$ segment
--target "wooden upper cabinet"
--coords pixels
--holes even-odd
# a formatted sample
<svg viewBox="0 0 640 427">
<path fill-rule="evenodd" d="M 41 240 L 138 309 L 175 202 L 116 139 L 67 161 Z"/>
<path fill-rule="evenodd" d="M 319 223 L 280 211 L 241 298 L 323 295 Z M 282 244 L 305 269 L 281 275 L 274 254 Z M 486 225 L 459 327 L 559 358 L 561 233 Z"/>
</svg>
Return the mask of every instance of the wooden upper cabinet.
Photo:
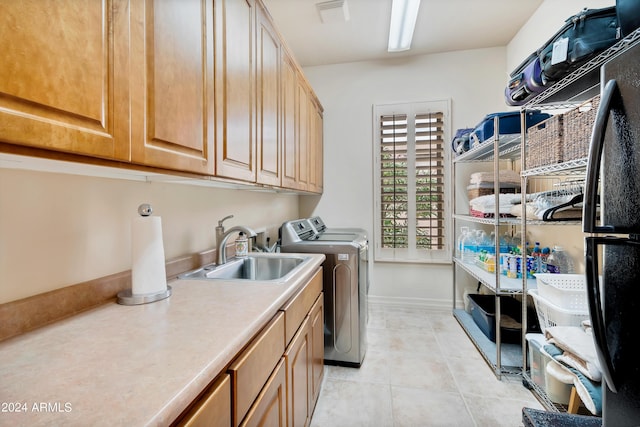
<svg viewBox="0 0 640 427">
<path fill-rule="evenodd" d="M 323 193 L 323 113 L 322 108 L 316 99 L 312 96 L 312 101 L 310 105 L 309 118 L 310 127 L 309 138 L 309 156 L 310 154 L 309 163 L 310 174 L 309 191 L 317 193 Z"/>
<path fill-rule="evenodd" d="M 297 110 L 297 135 L 298 154 L 297 158 L 298 166 L 298 188 L 305 191 L 309 189 L 310 170 L 309 165 L 310 148 L 309 139 L 310 124 L 309 120 L 310 104 L 309 92 L 302 79 L 298 79 L 297 92 L 298 105 Z"/>
<path fill-rule="evenodd" d="M 216 115 L 216 162 L 215 175 L 218 176 L 254 182 L 256 178 L 255 99 L 256 92 L 254 50 L 255 46 L 255 0 L 216 0 L 214 8 L 215 26 L 215 71 Z"/>
<path fill-rule="evenodd" d="M 131 73 L 132 107 L 131 117 L 132 147 L 132 161 L 139 164 L 206 174 L 213 174 L 213 150 L 215 134 L 214 120 L 213 49 L 213 0 L 183 0 L 179 2 L 159 0 L 134 0 L 130 3 L 132 20 L 131 31 Z"/>
<path fill-rule="evenodd" d="M 266 11 L 260 2 L 256 2 L 257 29 L 256 34 L 257 40 L 256 44 L 257 48 L 256 63 L 257 67 L 256 80 L 257 85 L 256 98 L 257 133 L 256 137 L 257 161 L 257 183 L 277 186 L 281 186 L 280 167 L 280 117 L 281 113 L 280 104 L 280 57 L 281 43 L 278 35 Z"/>
<path fill-rule="evenodd" d="M 20 0 L 0 0 L 0 142 L 76 154 L 163 169 L 312 192 L 322 192 L 321 133 L 321 109 L 295 61 L 286 48 L 260 0 Z"/>
<path fill-rule="evenodd" d="M 34 0 L 28 1 L 0 0 L 0 141 L 110 159 L 129 160 L 129 129 L 128 57 L 121 55 L 129 47 L 127 0 L 97 1 L 57 0 Z"/>
<path fill-rule="evenodd" d="M 322 130 L 323 124 L 322 107 L 292 58 L 286 51 L 282 49 L 281 71 L 282 129 L 281 135 L 282 143 L 282 187 L 311 192 L 322 193 L 323 183 L 323 135 Z"/>
<path fill-rule="evenodd" d="M 281 183 L 282 187 L 293 189 L 298 189 L 298 147 L 296 134 L 297 98 L 297 73 L 295 64 L 291 56 L 282 48 L 281 73 L 281 98 L 282 102 L 281 109 L 282 113 L 281 122 L 282 129 L 281 138 L 282 167 L 281 174 L 282 178 Z"/>
</svg>

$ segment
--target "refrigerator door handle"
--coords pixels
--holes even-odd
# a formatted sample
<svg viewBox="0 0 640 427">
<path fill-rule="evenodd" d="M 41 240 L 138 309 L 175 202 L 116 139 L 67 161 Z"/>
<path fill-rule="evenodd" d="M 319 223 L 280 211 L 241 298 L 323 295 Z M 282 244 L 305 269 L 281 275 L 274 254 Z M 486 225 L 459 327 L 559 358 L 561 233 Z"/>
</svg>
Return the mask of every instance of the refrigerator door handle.
<svg viewBox="0 0 640 427">
<path fill-rule="evenodd" d="M 633 248 L 633 253 L 637 253 L 640 249 L 640 241 L 630 238 L 631 239 L 609 236 L 601 236 L 599 237 L 586 237 L 585 242 L 585 270 L 588 301 L 594 341 L 602 373 L 611 391 L 616 392 L 623 382 L 626 381 L 625 372 L 616 369 L 607 339 L 607 321 L 610 329 L 613 319 L 605 319 L 603 300 L 603 291 L 606 296 L 607 290 L 601 287 L 598 268 L 598 246 L 621 246 Z M 603 286 L 615 286 L 604 281 Z M 612 343 L 617 341 L 611 339 Z"/>
<path fill-rule="evenodd" d="M 602 373 L 609 387 L 613 392 L 617 392 L 614 376 L 615 372 L 612 363 L 612 359 L 608 347 L 606 337 L 606 330 L 603 312 L 602 298 L 600 288 L 597 257 L 598 253 L 598 245 L 602 243 L 612 243 L 601 237 L 587 237 L 585 243 L 585 270 L 588 301 L 591 322 L 596 350 L 600 362 Z"/>
<path fill-rule="evenodd" d="M 603 91 L 600 104 L 596 116 L 594 126 L 591 138 L 587 169 L 586 173 L 585 196 L 583 208 L 583 231 L 589 233 L 604 233 L 612 231 L 609 226 L 596 226 L 598 193 L 598 183 L 604 143 L 605 131 L 607 127 L 611 103 L 615 94 L 618 93 L 617 81 L 613 79 L 607 82 Z"/>
</svg>

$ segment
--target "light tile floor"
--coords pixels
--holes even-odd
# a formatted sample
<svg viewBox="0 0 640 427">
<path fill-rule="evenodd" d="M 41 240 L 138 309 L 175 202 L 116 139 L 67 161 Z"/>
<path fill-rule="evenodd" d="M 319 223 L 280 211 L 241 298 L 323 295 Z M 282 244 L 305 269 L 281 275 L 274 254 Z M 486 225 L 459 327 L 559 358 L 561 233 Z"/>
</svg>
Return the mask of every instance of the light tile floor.
<svg viewBox="0 0 640 427">
<path fill-rule="evenodd" d="M 311 427 L 435 427 L 439 426 L 466 427 L 522 427 L 521 414 L 522 407 L 543 408 L 533 394 L 523 386 L 520 377 L 503 375 L 500 382 L 449 311 L 438 311 L 422 308 L 375 305 L 369 308 L 368 348 L 363 365 L 359 369 L 325 365 L 325 375 L 320 396 L 311 423 Z"/>
</svg>

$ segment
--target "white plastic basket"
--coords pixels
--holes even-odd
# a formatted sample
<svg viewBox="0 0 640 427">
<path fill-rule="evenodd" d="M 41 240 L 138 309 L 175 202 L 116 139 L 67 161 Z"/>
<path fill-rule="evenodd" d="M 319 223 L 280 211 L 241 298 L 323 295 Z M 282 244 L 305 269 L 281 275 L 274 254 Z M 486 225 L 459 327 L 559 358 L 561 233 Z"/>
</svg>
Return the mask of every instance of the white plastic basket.
<svg viewBox="0 0 640 427">
<path fill-rule="evenodd" d="M 572 310 L 559 307 L 538 294 L 537 290 L 533 289 L 528 291 L 534 300 L 540 326 L 543 332 L 549 327 L 556 326 L 580 326 L 583 320 L 587 320 L 590 318 L 588 309 L 580 310 Z"/>
<path fill-rule="evenodd" d="M 588 302 L 586 290 L 586 280 L 584 274 L 559 274 L 539 273 L 535 274 L 537 285 L 538 295 L 558 307 L 569 310 L 588 311 Z"/>
</svg>

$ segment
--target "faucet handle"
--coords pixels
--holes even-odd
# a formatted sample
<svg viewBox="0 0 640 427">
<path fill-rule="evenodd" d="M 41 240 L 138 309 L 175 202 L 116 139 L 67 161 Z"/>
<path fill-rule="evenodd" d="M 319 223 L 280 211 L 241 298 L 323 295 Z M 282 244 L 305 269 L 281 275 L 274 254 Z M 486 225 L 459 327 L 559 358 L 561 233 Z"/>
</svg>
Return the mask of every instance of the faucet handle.
<svg viewBox="0 0 640 427">
<path fill-rule="evenodd" d="M 225 217 L 218 221 L 218 227 L 223 227 L 223 222 L 228 219 L 233 218 L 233 215 L 229 215 Z"/>
</svg>

